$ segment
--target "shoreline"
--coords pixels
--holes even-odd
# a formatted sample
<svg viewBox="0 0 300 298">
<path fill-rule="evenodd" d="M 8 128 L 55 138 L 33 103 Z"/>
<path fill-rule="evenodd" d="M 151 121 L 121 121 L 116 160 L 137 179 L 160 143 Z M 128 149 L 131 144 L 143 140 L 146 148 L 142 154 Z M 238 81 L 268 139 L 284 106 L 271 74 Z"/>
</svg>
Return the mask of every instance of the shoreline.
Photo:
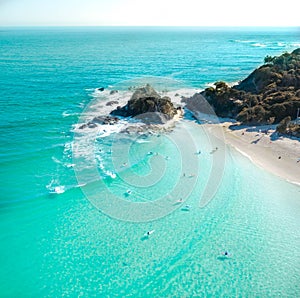
<svg viewBox="0 0 300 298">
<path fill-rule="evenodd" d="M 290 183 L 300 186 L 300 140 L 295 138 L 293 139 L 286 137 L 276 136 L 274 125 L 262 126 L 238 126 L 231 122 L 225 122 L 221 124 L 224 133 L 225 143 L 231 146 L 241 154 L 247 157 L 251 162 L 267 171 L 268 172 L 285 180 Z"/>
<path fill-rule="evenodd" d="M 230 145 L 240 153 L 248 158 L 253 163 L 267 171 L 293 184 L 300 185 L 300 139 L 278 136 L 275 131 L 277 125 L 253 126 L 240 126 L 231 119 L 220 119 L 221 123 L 217 123 L 215 118 L 220 118 L 214 116 L 212 120 L 209 116 L 207 123 L 203 125 L 210 128 L 211 132 L 218 138 L 224 139 L 226 145 Z M 99 115 L 100 110 L 102 115 L 108 114 L 114 109 L 117 104 L 107 105 L 108 102 L 113 100 L 120 105 L 126 104 L 131 95 L 131 91 L 117 93 L 112 95 L 108 91 L 99 93 L 95 91 L 94 95 L 98 100 L 93 105 L 92 112 L 87 119 Z M 168 95 L 176 106 L 186 106 L 181 100 L 183 95 L 188 96 L 194 95 L 194 89 L 179 90 L 166 92 L 159 92 L 163 95 Z M 166 123 L 158 126 L 163 130 L 167 130 L 175 126 L 177 122 L 186 119 L 183 111 L 178 111 L 176 115 Z M 207 119 L 208 115 L 204 114 L 202 119 Z M 104 127 L 110 132 L 111 126 Z M 128 125 L 134 125 L 134 122 Z M 221 132 L 223 136 L 219 136 Z"/>
</svg>

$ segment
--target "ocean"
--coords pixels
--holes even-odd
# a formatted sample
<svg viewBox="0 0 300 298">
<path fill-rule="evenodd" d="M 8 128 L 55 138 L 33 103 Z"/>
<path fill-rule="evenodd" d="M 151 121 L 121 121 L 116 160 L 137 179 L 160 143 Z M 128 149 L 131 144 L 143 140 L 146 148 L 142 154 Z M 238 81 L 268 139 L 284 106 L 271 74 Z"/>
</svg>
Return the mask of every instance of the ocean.
<svg viewBox="0 0 300 298">
<path fill-rule="evenodd" d="M 117 125 L 102 127 L 100 131 L 87 128 L 80 131 L 79 126 L 101 113 L 105 114 L 108 109 L 107 102 L 115 99 L 122 101 L 130 97 L 131 88 L 149 83 L 163 94 L 190 94 L 220 80 L 233 83 L 243 79 L 262 63 L 266 55 L 277 55 L 300 47 L 299 28 L 256 28 L 122 27 L 9 28 L 1 27 L 0 32 L 0 116 L 1 193 L 0 201 L 0 297 L 263 297 L 296 297 L 300 295 L 300 204 L 299 187 L 263 171 L 238 152 L 210 136 L 210 132 L 190 119 L 182 121 L 170 132 L 164 133 L 154 131 L 135 134 L 125 134 L 120 132 L 128 124 L 125 120 Z M 223 251 L 229 251 L 229 258 L 222 255 Z M 154 231 L 147 237 L 146 231 Z"/>
</svg>

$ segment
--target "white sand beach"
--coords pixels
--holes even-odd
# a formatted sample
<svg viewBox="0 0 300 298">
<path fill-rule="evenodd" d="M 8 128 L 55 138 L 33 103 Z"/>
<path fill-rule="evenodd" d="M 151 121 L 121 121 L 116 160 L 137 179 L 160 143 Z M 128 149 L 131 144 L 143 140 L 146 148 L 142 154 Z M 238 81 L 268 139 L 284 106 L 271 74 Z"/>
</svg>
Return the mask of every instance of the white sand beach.
<svg viewBox="0 0 300 298">
<path fill-rule="evenodd" d="M 254 163 L 268 171 L 282 178 L 294 183 L 300 184 L 300 139 L 279 136 L 275 131 L 275 126 L 257 126 L 259 127 L 251 126 L 238 126 L 230 122 L 221 123 L 223 129 L 226 143 L 234 147 L 239 151 L 249 157 Z"/>
</svg>

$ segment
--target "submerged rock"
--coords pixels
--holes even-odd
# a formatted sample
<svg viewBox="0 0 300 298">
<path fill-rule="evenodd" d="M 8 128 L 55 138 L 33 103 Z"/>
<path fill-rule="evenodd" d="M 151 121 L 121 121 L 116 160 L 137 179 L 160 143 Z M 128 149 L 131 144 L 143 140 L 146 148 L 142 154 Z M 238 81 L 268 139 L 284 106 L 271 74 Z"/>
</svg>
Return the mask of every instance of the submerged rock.
<svg viewBox="0 0 300 298">
<path fill-rule="evenodd" d="M 120 103 L 117 101 L 110 101 L 106 103 L 106 106 L 110 106 Z"/>
<path fill-rule="evenodd" d="M 87 127 L 92 128 L 98 127 L 97 126 L 97 124 L 104 125 L 111 125 L 115 124 L 120 120 L 116 117 L 106 116 L 99 116 L 95 117 L 90 121 L 87 123 L 85 123 L 80 126 L 79 125 L 79 129 L 83 129 Z"/>
<path fill-rule="evenodd" d="M 118 93 L 118 90 L 111 90 L 110 92 L 110 96 L 111 95 Z"/>
</svg>

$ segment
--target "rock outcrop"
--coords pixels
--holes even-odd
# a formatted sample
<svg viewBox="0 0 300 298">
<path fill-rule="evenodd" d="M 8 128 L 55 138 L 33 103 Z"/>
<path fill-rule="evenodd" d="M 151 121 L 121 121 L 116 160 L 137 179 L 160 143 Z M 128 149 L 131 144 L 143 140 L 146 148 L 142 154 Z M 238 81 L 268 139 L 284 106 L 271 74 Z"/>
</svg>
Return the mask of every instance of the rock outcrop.
<svg viewBox="0 0 300 298">
<path fill-rule="evenodd" d="M 97 124 L 104 125 L 112 125 L 116 124 L 119 120 L 117 117 L 105 116 L 96 116 L 98 117 L 94 117 L 92 120 L 87 123 L 82 124 L 79 128 L 79 129 L 83 129 L 88 127 L 89 128 L 93 128 L 97 127 Z"/>
<path fill-rule="evenodd" d="M 266 56 L 265 60 L 265 64 L 254 71 L 245 79 L 237 85 L 233 87 L 229 87 L 225 82 L 216 82 L 214 87 L 207 88 L 201 93 L 205 98 L 213 107 L 218 116 L 235 118 L 239 121 L 245 124 L 267 124 L 278 123 L 288 116 L 295 120 L 297 113 L 297 109 L 300 108 L 300 48 L 290 53 L 285 53 L 277 57 Z"/>
<path fill-rule="evenodd" d="M 177 113 L 176 109 L 171 101 L 170 97 L 162 97 L 148 84 L 144 87 L 140 88 L 135 91 L 130 99 L 126 105 L 122 107 L 119 107 L 111 112 L 111 115 L 117 116 L 128 117 L 135 117 L 146 123 L 164 123 L 169 120 L 173 118 Z"/>
<path fill-rule="evenodd" d="M 291 117 L 289 116 L 287 117 L 285 117 L 278 125 L 276 129 L 276 131 L 280 134 L 288 135 L 300 138 L 300 124 L 291 122 Z"/>
</svg>

